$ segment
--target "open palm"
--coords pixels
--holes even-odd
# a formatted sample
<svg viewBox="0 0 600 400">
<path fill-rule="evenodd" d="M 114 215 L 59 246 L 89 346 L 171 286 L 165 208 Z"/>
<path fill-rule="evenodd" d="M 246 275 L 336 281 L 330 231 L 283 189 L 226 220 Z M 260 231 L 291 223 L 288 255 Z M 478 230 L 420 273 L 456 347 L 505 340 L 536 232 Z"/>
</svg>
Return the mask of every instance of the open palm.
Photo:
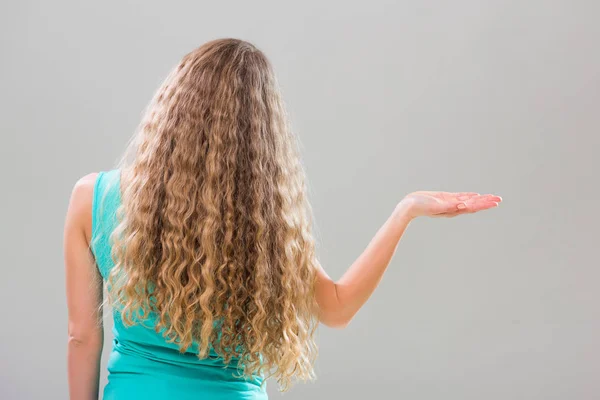
<svg viewBox="0 0 600 400">
<path fill-rule="evenodd" d="M 438 217 L 453 217 L 462 214 L 469 214 L 496 207 L 502 200 L 500 196 L 489 194 L 482 195 L 474 192 L 450 192 L 428 191 L 417 191 L 406 196 L 404 200 L 410 204 L 410 212 L 413 217 L 421 216 Z"/>
</svg>

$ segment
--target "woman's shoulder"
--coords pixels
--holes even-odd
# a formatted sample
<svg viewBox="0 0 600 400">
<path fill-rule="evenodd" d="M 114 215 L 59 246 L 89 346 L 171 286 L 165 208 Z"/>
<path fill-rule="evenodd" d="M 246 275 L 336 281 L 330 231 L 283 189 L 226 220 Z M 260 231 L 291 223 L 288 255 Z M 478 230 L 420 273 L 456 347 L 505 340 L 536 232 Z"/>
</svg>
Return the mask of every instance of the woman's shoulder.
<svg viewBox="0 0 600 400">
<path fill-rule="evenodd" d="M 112 169 L 104 170 L 88 173 L 78 178 L 72 188 L 69 210 L 70 216 L 84 231 L 87 239 L 92 239 L 94 232 L 94 219 L 98 219 L 98 210 L 103 203 L 112 192 L 111 188 L 113 184 L 119 184 L 120 171 L 117 167 Z M 119 192 L 109 197 L 119 197 Z M 108 199 L 113 202 L 117 200 Z"/>
<path fill-rule="evenodd" d="M 94 187 L 98 176 L 101 172 L 92 172 L 84 175 L 77 179 L 73 186 L 72 186 L 68 212 L 73 224 L 81 228 L 85 233 L 87 239 L 91 239 L 92 223 L 92 208 L 94 193 Z"/>
<path fill-rule="evenodd" d="M 80 197 L 84 197 L 88 196 L 92 194 L 94 185 L 98 176 L 102 172 L 90 172 L 85 175 L 81 176 L 75 183 L 73 187 L 73 193 L 77 193 Z"/>
</svg>

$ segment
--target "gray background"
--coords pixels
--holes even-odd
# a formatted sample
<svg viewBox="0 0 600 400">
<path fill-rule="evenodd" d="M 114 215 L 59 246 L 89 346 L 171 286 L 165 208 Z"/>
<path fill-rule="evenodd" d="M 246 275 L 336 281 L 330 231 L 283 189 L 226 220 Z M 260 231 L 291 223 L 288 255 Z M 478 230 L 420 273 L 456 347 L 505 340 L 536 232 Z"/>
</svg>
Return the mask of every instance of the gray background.
<svg viewBox="0 0 600 400">
<path fill-rule="evenodd" d="M 0 399 L 63 399 L 67 397 L 66 362 L 67 319 L 62 252 L 62 228 L 70 191 L 76 180 L 89 172 L 110 169 L 121 154 L 154 91 L 170 69 L 188 51 L 213 38 L 232 36 L 252 41 L 266 53 L 275 66 L 295 128 L 300 136 L 317 221 L 320 258 L 331 277 L 340 278 L 404 194 L 416 190 L 476 191 L 504 196 L 500 209 L 453 219 L 421 219 L 411 224 L 378 290 L 345 330 L 319 329 L 318 381 L 299 385 L 283 396 L 288 399 L 600 399 L 600 320 L 598 286 L 600 279 L 595 241 L 598 237 L 598 162 L 595 156 L 600 125 L 600 6 L 595 1 L 463 1 L 443 2 L 397 1 L 195 2 L 161 1 L 3 1 L 0 7 L 0 112 L 2 191 L 2 328 L 0 332 Z M 270 398 L 282 398 L 270 381 Z"/>
</svg>

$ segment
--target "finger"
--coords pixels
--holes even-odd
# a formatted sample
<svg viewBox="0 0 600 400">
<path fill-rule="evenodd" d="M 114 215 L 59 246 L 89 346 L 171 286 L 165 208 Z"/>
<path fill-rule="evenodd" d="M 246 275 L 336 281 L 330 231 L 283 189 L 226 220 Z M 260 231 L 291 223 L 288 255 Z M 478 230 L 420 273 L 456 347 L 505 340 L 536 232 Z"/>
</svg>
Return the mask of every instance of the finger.
<svg viewBox="0 0 600 400">
<path fill-rule="evenodd" d="M 441 214 L 449 214 L 460 213 L 468 211 L 469 206 L 464 202 L 460 201 L 450 201 L 444 204 L 443 213 Z"/>
<path fill-rule="evenodd" d="M 476 192 L 438 192 L 438 197 L 446 201 L 463 201 L 480 196 L 480 194 Z"/>
<path fill-rule="evenodd" d="M 478 196 L 468 199 L 467 203 L 472 202 L 472 203 L 485 202 L 495 202 L 499 203 L 503 200 L 500 196 L 488 194 L 489 195 L 482 195 Z"/>
<path fill-rule="evenodd" d="M 480 211 L 497 207 L 500 203 L 493 201 L 489 202 L 480 202 L 469 205 L 467 205 L 467 212 L 472 213 L 474 213 Z"/>
<path fill-rule="evenodd" d="M 470 199 L 474 197 L 479 196 L 479 194 L 475 192 L 429 192 L 429 195 L 434 197 L 445 202 L 451 202 L 464 201 Z M 427 192 L 423 192 L 424 195 Z"/>
<path fill-rule="evenodd" d="M 446 213 L 451 213 L 455 212 L 466 213 L 476 212 L 482 210 L 498 206 L 501 199 L 497 196 L 486 196 L 480 198 L 472 199 L 465 201 L 453 202 L 449 202 L 446 208 Z"/>
<path fill-rule="evenodd" d="M 478 197 L 486 199 L 490 199 L 492 198 L 501 200 L 502 198 L 500 196 L 492 194 L 485 194 Z"/>
<path fill-rule="evenodd" d="M 483 202 L 498 202 L 498 203 L 502 201 L 502 197 L 495 195 L 488 194 L 484 195 L 478 195 L 469 197 L 465 196 L 461 196 L 457 198 L 458 201 L 462 201 L 468 204 L 473 204 Z"/>
<path fill-rule="evenodd" d="M 466 194 L 459 194 L 456 196 L 456 200 L 463 201 L 475 198 L 478 196 L 481 196 L 477 193 L 468 193 Z"/>
</svg>

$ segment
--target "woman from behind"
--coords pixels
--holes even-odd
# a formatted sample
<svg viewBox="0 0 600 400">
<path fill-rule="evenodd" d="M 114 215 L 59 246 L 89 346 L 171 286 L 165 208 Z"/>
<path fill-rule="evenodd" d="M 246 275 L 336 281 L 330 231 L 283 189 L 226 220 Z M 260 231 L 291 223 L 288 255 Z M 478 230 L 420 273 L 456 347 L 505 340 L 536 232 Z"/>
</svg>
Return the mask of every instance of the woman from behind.
<svg viewBox="0 0 600 400">
<path fill-rule="evenodd" d="M 98 399 L 99 369 L 103 340 L 102 303 L 112 305 L 115 337 L 108 365 L 108 383 L 104 389 L 104 399 L 266 399 L 266 378 L 273 377 L 285 391 L 297 380 L 314 379 L 313 365 L 317 354 L 314 335 L 318 322 L 333 327 L 345 327 L 375 290 L 409 222 L 417 216 L 455 216 L 498 206 L 500 197 L 475 193 L 415 192 L 401 200 L 371 242 L 340 280 L 333 282 L 318 263 L 312 231 L 312 215 L 296 138 L 289 125 L 273 69 L 265 55 L 250 43 L 236 39 L 213 40 L 184 56 L 155 94 L 138 129 L 116 167 L 82 177 L 73 188 L 65 223 L 64 248 L 69 318 L 68 370 L 71 399 Z M 103 298 L 103 283 L 109 296 Z"/>
</svg>

